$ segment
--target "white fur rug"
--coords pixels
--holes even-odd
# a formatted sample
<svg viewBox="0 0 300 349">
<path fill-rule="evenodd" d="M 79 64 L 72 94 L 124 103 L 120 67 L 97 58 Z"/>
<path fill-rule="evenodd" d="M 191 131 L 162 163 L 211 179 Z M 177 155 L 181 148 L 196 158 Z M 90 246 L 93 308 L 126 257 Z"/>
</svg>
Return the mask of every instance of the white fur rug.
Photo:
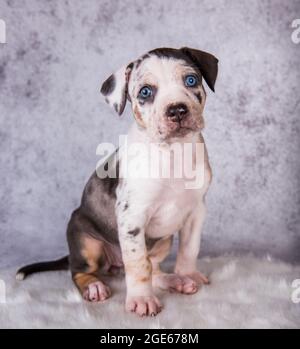
<svg viewBox="0 0 300 349">
<path fill-rule="evenodd" d="M 6 283 L 6 303 L 0 303 L 0 328 L 155 328 L 290 328 L 300 328 L 300 303 L 296 304 L 292 302 L 291 295 L 295 290 L 292 286 L 292 281 L 300 278 L 300 266 L 293 266 L 280 262 L 273 261 L 269 258 L 259 259 L 250 256 L 244 257 L 227 256 L 200 260 L 201 270 L 209 275 L 212 285 L 205 286 L 196 294 L 191 296 L 163 293 L 160 298 L 164 304 L 164 311 L 155 318 L 145 318 L 141 319 L 132 314 L 124 313 L 125 284 L 122 276 L 107 281 L 113 289 L 113 297 L 102 304 L 89 304 L 83 301 L 72 283 L 68 272 L 49 272 L 34 275 L 23 281 L 16 281 L 14 277 L 15 270 L 1 271 L 0 278 Z"/>
</svg>

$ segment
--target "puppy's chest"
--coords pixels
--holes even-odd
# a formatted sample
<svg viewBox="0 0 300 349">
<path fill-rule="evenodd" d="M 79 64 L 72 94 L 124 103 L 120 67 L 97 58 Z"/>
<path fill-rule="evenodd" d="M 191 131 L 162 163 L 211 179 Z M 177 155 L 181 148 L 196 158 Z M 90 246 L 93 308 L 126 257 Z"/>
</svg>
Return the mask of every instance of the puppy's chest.
<svg viewBox="0 0 300 349">
<path fill-rule="evenodd" d="M 155 202 L 150 206 L 149 215 L 149 221 L 146 232 L 146 235 L 153 238 L 157 238 L 172 234 L 180 229 L 187 217 L 198 204 L 201 199 L 202 201 L 201 192 L 197 190 L 186 190 L 184 186 L 179 180 L 179 183 L 171 183 L 161 188 L 160 194 Z"/>
</svg>

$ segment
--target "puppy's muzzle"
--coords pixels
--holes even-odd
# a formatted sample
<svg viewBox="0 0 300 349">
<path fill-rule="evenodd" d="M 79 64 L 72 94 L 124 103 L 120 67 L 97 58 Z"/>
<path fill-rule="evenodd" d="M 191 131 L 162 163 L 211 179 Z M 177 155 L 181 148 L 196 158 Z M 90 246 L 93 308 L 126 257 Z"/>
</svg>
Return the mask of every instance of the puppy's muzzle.
<svg viewBox="0 0 300 349">
<path fill-rule="evenodd" d="M 165 114 L 167 118 L 171 121 L 175 122 L 179 122 L 181 121 L 189 115 L 189 110 L 186 104 L 182 103 L 176 103 L 178 104 L 173 104 L 168 106 Z"/>
</svg>

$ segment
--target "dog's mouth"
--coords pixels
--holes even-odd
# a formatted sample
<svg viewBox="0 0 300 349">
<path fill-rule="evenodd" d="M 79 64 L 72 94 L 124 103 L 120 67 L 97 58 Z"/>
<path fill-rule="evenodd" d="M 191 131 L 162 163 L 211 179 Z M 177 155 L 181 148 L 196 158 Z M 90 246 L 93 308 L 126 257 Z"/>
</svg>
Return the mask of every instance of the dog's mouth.
<svg viewBox="0 0 300 349">
<path fill-rule="evenodd" d="M 167 120 L 164 118 L 158 127 L 158 132 L 160 137 L 164 139 L 173 138 L 173 137 L 180 138 L 187 136 L 189 134 L 194 133 L 200 130 L 201 129 L 200 124 L 197 119 L 197 118 L 190 114 L 189 116 L 181 120 L 177 119 L 177 120 L 172 119 L 174 120 L 167 119 Z"/>
<path fill-rule="evenodd" d="M 191 120 L 182 120 L 180 121 L 174 122 L 171 128 L 175 132 L 186 132 L 195 131 L 196 127 L 196 123 Z"/>
<path fill-rule="evenodd" d="M 170 130 L 168 137 L 172 136 L 171 137 L 175 136 L 180 137 L 186 136 L 187 134 L 195 131 L 195 128 L 188 125 L 185 125 L 181 122 L 177 122 L 179 123 L 174 124 Z"/>
</svg>

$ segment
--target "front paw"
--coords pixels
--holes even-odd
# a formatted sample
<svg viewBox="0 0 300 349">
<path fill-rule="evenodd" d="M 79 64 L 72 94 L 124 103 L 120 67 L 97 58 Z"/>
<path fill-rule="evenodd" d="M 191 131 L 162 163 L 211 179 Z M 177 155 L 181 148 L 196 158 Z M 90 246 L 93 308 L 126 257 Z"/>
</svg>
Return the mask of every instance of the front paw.
<svg viewBox="0 0 300 349">
<path fill-rule="evenodd" d="M 184 276 L 176 274 L 167 274 L 163 273 L 161 274 L 155 275 L 153 278 L 154 286 L 159 288 L 163 290 L 166 290 L 172 293 L 175 292 L 185 294 L 193 294 L 197 292 L 199 288 L 199 287 L 198 283 L 188 276 Z"/>
<path fill-rule="evenodd" d="M 195 272 L 190 273 L 185 276 L 187 276 L 196 282 L 198 285 L 205 284 L 207 285 L 211 283 L 210 282 L 207 276 L 206 276 L 200 272 L 199 271 L 195 271 Z"/>
<path fill-rule="evenodd" d="M 126 311 L 135 313 L 141 317 L 146 316 L 155 316 L 162 311 L 162 306 L 160 302 L 157 297 L 153 296 L 128 296 L 126 300 Z"/>
</svg>

